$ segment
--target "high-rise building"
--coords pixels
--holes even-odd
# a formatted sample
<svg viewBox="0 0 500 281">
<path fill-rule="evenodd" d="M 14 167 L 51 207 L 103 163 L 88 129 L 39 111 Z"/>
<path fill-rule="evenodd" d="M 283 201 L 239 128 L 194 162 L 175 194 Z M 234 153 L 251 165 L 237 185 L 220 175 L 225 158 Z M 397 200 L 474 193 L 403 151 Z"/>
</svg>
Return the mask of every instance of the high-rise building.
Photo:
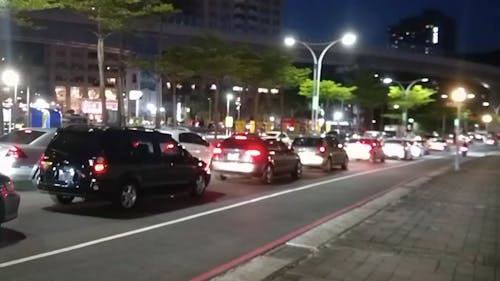
<svg viewBox="0 0 500 281">
<path fill-rule="evenodd" d="M 279 34 L 281 30 L 283 22 L 283 0 L 174 0 L 173 3 L 175 7 L 182 11 L 169 17 L 169 23 L 175 25 L 183 25 L 189 27 L 207 29 L 217 31 L 251 35 L 270 36 Z"/>
<path fill-rule="evenodd" d="M 389 27 L 389 48 L 413 53 L 428 54 L 451 55 L 455 53 L 456 45 L 456 24 L 454 20 L 441 12 L 436 10 L 428 10 L 423 11 L 420 15 L 407 18 L 401 20 L 396 24 Z"/>
</svg>

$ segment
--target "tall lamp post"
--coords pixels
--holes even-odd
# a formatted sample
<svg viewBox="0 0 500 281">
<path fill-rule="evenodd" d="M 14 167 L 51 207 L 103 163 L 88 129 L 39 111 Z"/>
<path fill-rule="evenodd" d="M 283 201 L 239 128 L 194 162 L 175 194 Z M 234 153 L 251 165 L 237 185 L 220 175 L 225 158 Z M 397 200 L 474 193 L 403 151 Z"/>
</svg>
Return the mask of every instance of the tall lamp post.
<svg viewBox="0 0 500 281">
<path fill-rule="evenodd" d="M 225 122 L 226 130 L 226 135 L 229 135 L 229 128 L 230 106 L 230 102 L 234 99 L 234 95 L 232 93 L 228 93 L 226 96 L 226 118 Z"/>
<path fill-rule="evenodd" d="M 342 36 L 341 38 L 331 42 L 323 43 L 309 43 L 298 40 L 290 36 L 285 38 L 284 42 L 286 46 L 291 47 L 298 43 L 302 45 L 308 49 L 312 56 L 313 60 L 313 78 L 314 84 L 313 89 L 311 117 L 312 123 L 312 128 L 314 132 L 318 132 L 317 124 L 319 109 L 320 84 L 321 78 L 322 64 L 324 57 L 330 48 L 340 42 L 345 46 L 351 46 L 355 44 L 357 40 L 357 36 L 353 33 L 349 32 Z M 326 45 L 318 57 L 315 52 L 310 45 Z"/>
<path fill-rule="evenodd" d="M 488 133 L 489 125 L 493 120 L 493 117 L 489 114 L 484 114 L 481 119 L 482 121 L 485 125 L 485 129 Z"/>
<path fill-rule="evenodd" d="M 459 171 L 460 167 L 459 158 L 459 146 L 458 137 L 460 133 L 460 120 L 461 108 L 463 104 L 463 103 L 467 98 L 467 93 L 465 89 L 461 87 L 459 87 L 452 91 L 451 96 L 452 101 L 456 104 L 457 110 L 457 118 L 455 122 L 455 141 L 456 149 L 454 165 L 454 169 L 455 171 Z"/>
<path fill-rule="evenodd" d="M 16 116 L 17 94 L 17 89 L 20 78 L 18 73 L 15 71 L 11 69 L 7 69 L 2 72 L 2 82 L 6 85 L 10 87 L 14 87 L 14 93 L 13 104 L 11 108 L 11 116 L 10 116 L 8 132 L 10 133 L 12 129 L 12 120 L 14 120 L 14 126 L 15 124 Z M 2 131 L 3 129 L 3 123 L 2 125 Z M 28 106 L 28 111 L 29 109 L 29 104 Z"/>
<path fill-rule="evenodd" d="M 420 82 L 425 83 L 429 82 L 429 78 L 421 78 L 414 80 L 410 82 L 406 88 L 401 81 L 394 80 L 390 77 L 386 77 L 381 81 L 385 84 L 394 84 L 398 85 L 403 93 L 403 99 L 406 100 L 411 90 L 415 85 L 415 84 Z M 403 107 L 402 118 L 402 126 L 404 127 L 404 131 L 403 135 L 406 135 L 407 127 L 408 127 L 407 123 L 408 109 L 407 107 Z"/>
</svg>

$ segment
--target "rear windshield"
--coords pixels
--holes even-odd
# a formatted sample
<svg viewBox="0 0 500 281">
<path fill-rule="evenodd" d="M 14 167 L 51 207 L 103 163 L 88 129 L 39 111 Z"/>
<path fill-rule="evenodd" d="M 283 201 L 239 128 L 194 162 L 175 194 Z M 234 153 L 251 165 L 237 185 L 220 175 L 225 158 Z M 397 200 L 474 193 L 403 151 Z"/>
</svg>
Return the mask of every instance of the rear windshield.
<svg viewBox="0 0 500 281">
<path fill-rule="evenodd" d="M 5 143 L 27 144 L 29 144 L 38 138 L 46 133 L 46 132 L 42 131 L 26 130 L 21 130 L 19 131 L 15 131 L 1 137 L 0 138 L 0 142 Z"/>
<path fill-rule="evenodd" d="M 403 142 L 400 140 L 386 140 L 385 143 L 397 144 L 401 144 Z"/>
<path fill-rule="evenodd" d="M 55 136 L 52 141 L 49 145 L 48 148 L 64 154 L 70 155 L 83 156 L 90 156 L 89 153 L 93 154 L 98 152 L 99 146 L 99 137 L 97 132 L 92 133 L 88 132 L 68 131 L 59 131 Z"/>
<path fill-rule="evenodd" d="M 352 139 L 348 142 L 352 143 L 356 143 L 359 142 L 363 144 L 370 144 L 370 145 L 374 143 L 377 143 L 376 140 L 368 139 Z"/>
<path fill-rule="evenodd" d="M 239 140 L 231 138 L 227 139 L 222 142 L 222 146 L 223 148 L 236 149 L 251 149 L 257 147 L 266 147 L 266 143 L 264 141 L 260 140 Z"/>
<path fill-rule="evenodd" d="M 323 143 L 323 139 L 319 138 L 296 138 L 293 142 L 292 146 L 311 146 L 309 147 L 317 146 L 321 145 Z"/>
</svg>

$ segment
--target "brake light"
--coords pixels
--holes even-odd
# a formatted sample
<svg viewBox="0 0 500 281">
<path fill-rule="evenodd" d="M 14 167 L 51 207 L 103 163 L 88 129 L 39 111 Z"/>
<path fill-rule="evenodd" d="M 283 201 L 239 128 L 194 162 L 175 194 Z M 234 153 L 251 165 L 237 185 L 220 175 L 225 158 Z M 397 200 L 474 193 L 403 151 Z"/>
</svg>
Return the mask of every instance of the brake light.
<svg viewBox="0 0 500 281">
<path fill-rule="evenodd" d="M 174 149 L 175 148 L 175 144 L 173 143 L 168 143 L 166 144 L 165 144 L 164 148 L 164 152 L 166 152 Z"/>
<path fill-rule="evenodd" d="M 218 147 L 217 147 L 213 149 L 213 154 L 216 155 L 222 154 L 222 148 Z"/>
<path fill-rule="evenodd" d="M 51 161 L 45 160 L 45 155 L 42 155 L 39 161 L 39 167 L 41 170 L 45 170 L 50 167 L 53 163 Z"/>
<path fill-rule="evenodd" d="M 261 155 L 262 154 L 261 151 L 257 150 L 248 150 L 244 153 L 247 155 L 253 157 L 257 157 Z"/>
<path fill-rule="evenodd" d="M 326 147 L 324 146 L 319 146 L 318 148 L 318 152 L 321 153 L 321 154 L 326 152 Z"/>
<path fill-rule="evenodd" d="M 98 157 L 92 167 L 94 174 L 99 175 L 106 173 L 108 166 L 104 158 L 102 157 Z"/>
<path fill-rule="evenodd" d="M 9 182 L 1 186 L 1 194 L 3 198 L 5 198 L 10 194 L 15 194 L 15 190 L 14 185 L 12 181 L 9 181 Z"/>
<path fill-rule="evenodd" d="M 32 130 L 27 129 L 23 131 L 27 134 L 31 134 L 32 132 Z"/>
<path fill-rule="evenodd" d="M 17 159 L 22 158 L 27 158 L 26 154 L 18 147 L 16 146 L 11 146 L 7 152 L 6 156 L 8 157 L 12 157 Z"/>
</svg>

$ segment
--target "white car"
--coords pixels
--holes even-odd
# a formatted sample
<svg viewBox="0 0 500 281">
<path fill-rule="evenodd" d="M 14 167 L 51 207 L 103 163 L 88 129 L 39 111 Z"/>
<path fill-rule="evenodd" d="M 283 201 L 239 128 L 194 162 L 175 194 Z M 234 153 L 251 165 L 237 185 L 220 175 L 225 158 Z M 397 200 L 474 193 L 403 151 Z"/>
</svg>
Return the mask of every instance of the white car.
<svg viewBox="0 0 500 281">
<path fill-rule="evenodd" d="M 37 166 L 39 161 L 47 146 L 54 136 L 56 132 L 55 128 L 50 129 L 38 128 L 24 128 L 26 129 L 17 130 L 1 137 L 0 138 L 0 173 L 5 175 L 16 181 L 21 180 L 30 180 L 34 167 Z"/>
<path fill-rule="evenodd" d="M 281 141 L 284 143 L 289 146 L 291 145 L 292 141 L 287 134 L 288 133 L 277 131 L 268 131 L 270 132 L 266 132 L 262 137 L 264 139 L 278 139 L 276 140 Z"/>
<path fill-rule="evenodd" d="M 160 130 L 160 131 L 171 135 L 173 139 L 180 143 L 190 153 L 194 156 L 202 160 L 206 163 L 210 163 L 212 155 L 212 151 L 210 143 L 203 139 L 200 135 L 185 128 L 180 127 L 176 128 L 164 128 Z"/>
<path fill-rule="evenodd" d="M 395 158 L 405 160 L 411 160 L 413 159 L 412 148 L 411 150 L 412 145 L 407 141 L 399 139 L 389 139 L 384 141 L 383 148 L 384 154 L 389 158 Z"/>
</svg>

